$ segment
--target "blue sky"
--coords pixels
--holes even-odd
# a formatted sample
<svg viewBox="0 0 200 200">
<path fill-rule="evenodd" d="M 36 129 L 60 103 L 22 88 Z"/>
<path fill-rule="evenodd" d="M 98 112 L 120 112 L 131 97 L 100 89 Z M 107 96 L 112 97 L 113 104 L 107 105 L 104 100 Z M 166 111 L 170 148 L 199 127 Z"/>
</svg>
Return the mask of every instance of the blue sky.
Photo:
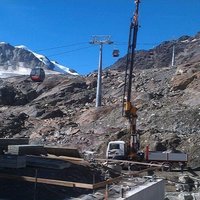
<svg viewBox="0 0 200 200">
<path fill-rule="evenodd" d="M 112 53 L 113 49 L 118 48 L 122 56 L 126 55 L 130 20 L 135 7 L 134 0 L 36 0 L 32 1 L 28 0 L 1 0 L 0 13 L 0 41 L 9 43 L 12 45 L 24 45 L 36 52 L 45 55 L 51 60 L 55 60 L 61 64 L 74 69 L 81 74 L 87 74 L 98 68 L 98 62 L 99 46 L 89 44 L 92 35 L 111 35 L 114 45 L 104 45 L 103 52 L 103 67 L 106 67 L 114 63 L 117 59 L 112 57 Z M 137 49 L 150 49 L 164 41 L 175 39 L 183 35 L 194 35 L 200 31 L 200 0 L 141 0 L 139 15 L 139 22 L 140 26 L 138 34 Z"/>
</svg>

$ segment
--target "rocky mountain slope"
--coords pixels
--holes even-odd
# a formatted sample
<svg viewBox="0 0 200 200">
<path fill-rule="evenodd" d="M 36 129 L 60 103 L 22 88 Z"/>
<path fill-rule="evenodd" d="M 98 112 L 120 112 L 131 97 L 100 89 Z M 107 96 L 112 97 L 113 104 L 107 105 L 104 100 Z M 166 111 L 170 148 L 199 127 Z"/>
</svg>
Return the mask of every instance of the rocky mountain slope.
<svg viewBox="0 0 200 200">
<path fill-rule="evenodd" d="M 172 62 L 172 59 L 173 45 L 175 49 L 175 63 L 176 65 L 187 64 L 188 62 L 192 63 L 193 62 L 198 62 L 200 59 L 200 32 L 193 36 L 183 36 L 175 40 L 170 41 L 166 41 L 162 43 L 154 48 L 149 50 L 144 50 L 136 51 L 135 62 L 135 67 L 138 69 L 146 69 L 155 68 L 170 67 Z M 114 65 L 110 66 L 111 68 L 116 69 L 120 69 L 125 70 L 126 56 L 118 60 Z"/>
<path fill-rule="evenodd" d="M 122 107 L 122 97 L 125 73 L 122 69 L 124 68 L 124 62 L 119 65 L 120 59 L 115 66 L 103 72 L 102 99 L 103 106 L 99 108 L 95 108 L 95 104 L 97 73 L 92 73 L 84 77 L 78 76 L 69 76 L 52 74 L 47 76 L 43 83 L 38 83 L 32 82 L 28 76 L 12 77 L 0 80 L 0 137 L 8 138 L 17 137 L 30 137 L 31 142 L 35 144 L 47 144 L 78 147 L 81 151 L 91 150 L 97 152 L 98 156 L 105 157 L 105 150 L 107 143 L 111 140 L 121 139 L 128 140 L 129 136 L 127 132 L 127 120 L 121 115 Z M 190 37 L 184 40 L 180 38 L 177 44 L 182 50 L 176 54 L 176 66 L 170 67 L 171 52 L 168 59 L 165 59 L 168 47 L 165 46 L 172 42 L 166 42 L 153 49 L 142 54 L 139 52 L 136 57 L 136 66 L 147 66 L 134 70 L 135 77 L 132 90 L 134 104 L 137 106 L 138 110 L 137 128 L 141 134 L 141 146 L 142 150 L 148 143 L 151 149 L 155 149 L 155 144 L 159 139 L 160 144 L 163 149 L 176 149 L 188 152 L 191 166 L 195 166 L 199 165 L 200 119 L 200 58 L 199 54 L 200 36 L 198 33 L 195 37 Z M 150 65 L 145 55 L 153 51 L 158 60 L 151 61 L 155 66 Z"/>
</svg>

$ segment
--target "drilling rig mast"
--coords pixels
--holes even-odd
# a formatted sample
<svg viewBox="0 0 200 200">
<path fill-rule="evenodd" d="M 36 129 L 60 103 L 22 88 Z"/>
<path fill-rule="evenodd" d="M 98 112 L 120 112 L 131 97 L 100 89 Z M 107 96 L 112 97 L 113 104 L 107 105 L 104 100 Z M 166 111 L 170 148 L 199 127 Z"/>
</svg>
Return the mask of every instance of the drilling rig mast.
<svg viewBox="0 0 200 200">
<path fill-rule="evenodd" d="M 131 21 L 129 34 L 128 47 L 125 77 L 125 83 L 123 99 L 123 109 L 122 114 L 128 119 L 129 125 L 130 137 L 130 141 L 128 155 L 129 159 L 135 159 L 135 158 L 140 147 L 139 136 L 136 129 L 137 109 L 132 103 L 131 101 L 132 85 L 133 73 L 135 54 L 136 44 L 137 40 L 138 24 L 138 20 L 139 6 L 140 0 L 135 0 L 136 8 Z"/>
</svg>

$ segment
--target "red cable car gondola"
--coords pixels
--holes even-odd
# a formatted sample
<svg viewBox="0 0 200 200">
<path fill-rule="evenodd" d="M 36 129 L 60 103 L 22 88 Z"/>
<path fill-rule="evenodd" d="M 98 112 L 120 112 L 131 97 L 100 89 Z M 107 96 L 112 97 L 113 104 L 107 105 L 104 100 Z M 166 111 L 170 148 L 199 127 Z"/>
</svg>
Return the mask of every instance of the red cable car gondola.
<svg viewBox="0 0 200 200">
<path fill-rule="evenodd" d="M 45 78 L 45 74 L 44 69 L 43 69 L 39 67 L 36 67 L 32 69 L 30 75 L 31 80 L 35 82 L 43 82 Z"/>
<path fill-rule="evenodd" d="M 115 57 L 119 57 L 119 50 L 118 49 L 114 49 L 112 54 L 114 58 Z"/>
</svg>

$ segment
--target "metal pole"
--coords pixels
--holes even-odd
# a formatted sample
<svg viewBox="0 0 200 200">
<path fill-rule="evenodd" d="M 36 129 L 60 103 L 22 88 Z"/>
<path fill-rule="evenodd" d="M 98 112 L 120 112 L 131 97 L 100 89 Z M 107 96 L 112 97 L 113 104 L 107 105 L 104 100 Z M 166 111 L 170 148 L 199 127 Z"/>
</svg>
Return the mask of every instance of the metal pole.
<svg viewBox="0 0 200 200">
<path fill-rule="evenodd" d="M 106 184 L 105 196 L 104 200 L 108 200 L 108 185 Z"/>
<path fill-rule="evenodd" d="M 96 107 L 100 107 L 102 103 L 101 101 L 102 91 L 101 92 L 102 88 L 102 58 L 103 44 L 110 44 L 114 43 L 110 40 L 111 36 L 107 35 L 101 35 L 97 36 L 93 36 L 93 38 L 90 42 L 90 44 L 96 44 L 100 45 L 99 55 L 99 59 L 98 74 L 97 84 L 96 99 Z"/>
<path fill-rule="evenodd" d="M 175 62 L 175 45 L 173 45 L 172 54 L 172 68 L 174 66 Z"/>
<path fill-rule="evenodd" d="M 36 169 L 35 172 L 35 178 L 34 191 L 34 200 L 36 200 L 37 196 L 36 198 L 37 188 L 37 179 L 38 173 L 38 169 Z"/>
<path fill-rule="evenodd" d="M 95 174 L 93 174 L 93 186 L 95 183 Z M 95 191 L 93 188 L 93 193 L 94 195 Z"/>
<path fill-rule="evenodd" d="M 99 55 L 99 59 L 98 74 L 97 86 L 96 101 L 96 107 L 100 107 L 101 105 L 101 99 L 102 83 L 102 57 L 103 45 L 101 42 L 100 46 Z"/>
</svg>

